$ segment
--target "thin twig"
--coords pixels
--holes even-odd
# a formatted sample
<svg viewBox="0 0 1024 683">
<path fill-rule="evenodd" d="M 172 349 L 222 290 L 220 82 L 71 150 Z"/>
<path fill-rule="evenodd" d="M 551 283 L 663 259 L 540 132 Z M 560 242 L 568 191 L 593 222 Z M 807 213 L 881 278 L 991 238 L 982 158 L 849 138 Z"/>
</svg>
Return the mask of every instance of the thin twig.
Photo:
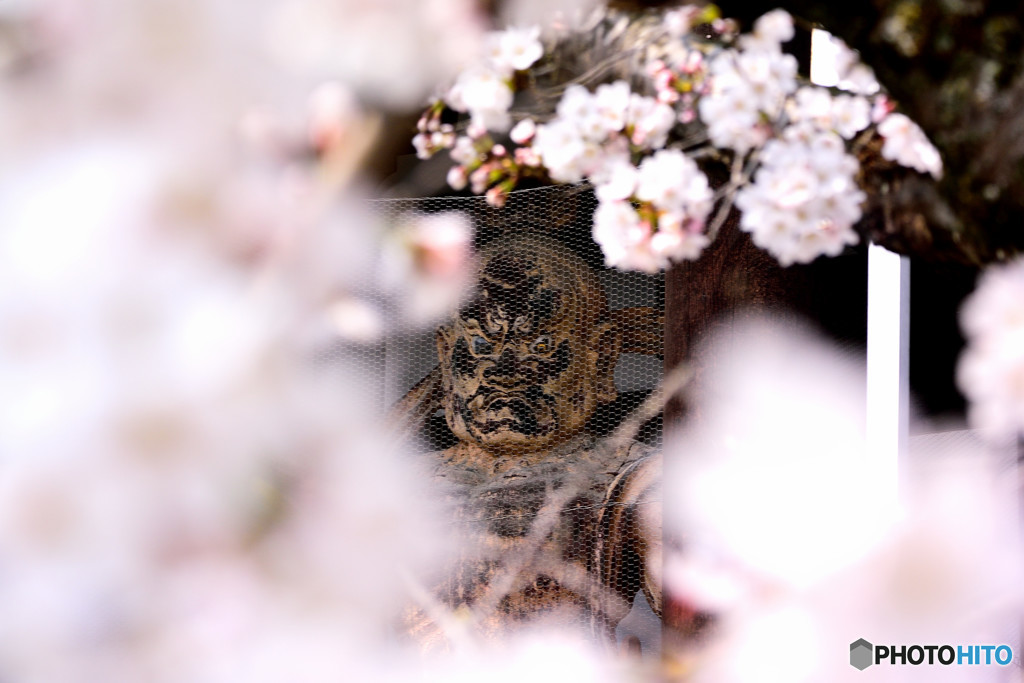
<svg viewBox="0 0 1024 683">
<path fill-rule="evenodd" d="M 626 446 L 633 442 L 644 424 L 658 415 L 672 398 L 679 394 L 688 384 L 693 376 L 692 368 L 686 364 L 681 364 L 670 371 L 663 379 L 661 383 L 619 426 L 605 442 L 605 447 L 612 450 Z"/>
<path fill-rule="evenodd" d="M 471 642 L 471 636 L 466 622 L 455 615 L 453 611 L 433 596 L 431 592 L 415 577 L 407 570 L 403 568 L 399 571 L 401 578 L 412 599 L 441 631 L 447 640 L 456 648 L 464 648 L 469 646 Z"/>
<path fill-rule="evenodd" d="M 548 490 L 545 503 L 537 513 L 525 543 L 521 547 L 516 547 L 514 553 L 506 553 L 505 558 L 508 562 L 500 573 L 490 581 L 483 596 L 478 600 L 473 609 L 474 622 L 479 623 L 491 616 L 498 608 L 503 598 L 512 593 L 515 583 L 523 572 L 533 561 L 538 552 L 561 518 L 561 512 L 565 505 L 582 490 L 581 481 L 582 477 L 577 477 L 575 485 L 565 485 L 556 491 Z"/>
<path fill-rule="evenodd" d="M 712 221 L 708 226 L 707 235 L 712 242 L 717 238 L 717 235 L 732 209 L 735 198 L 738 189 L 730 183 L 727 191 Z"/>
</svg>

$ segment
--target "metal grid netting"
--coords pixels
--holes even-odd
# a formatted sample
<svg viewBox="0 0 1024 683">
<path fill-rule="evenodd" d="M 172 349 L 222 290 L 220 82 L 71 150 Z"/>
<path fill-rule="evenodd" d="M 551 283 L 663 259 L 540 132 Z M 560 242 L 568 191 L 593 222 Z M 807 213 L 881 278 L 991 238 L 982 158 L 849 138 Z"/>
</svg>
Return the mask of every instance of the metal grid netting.
<svg viewBox="0 0 1024 683">
<path fill-rule="evenodd" d="M 394 335 L 361 355 L 360 362 L 376 381 L 382 409 L 404 421 L 435 479 L 445 486 L 462 549 L 433 593 L 441 606 L 474 614 L 473 624 L 485 634 L 502 634 L 531 623 L 579 629 L 596 639 L 656 654 L 660 641 L 658 572 L 648 571 L 660 542 L 660 509 L 656 488 L 660 476 L 661 416 L 625 433 L 622 422 L 655 390 L 662 376 L 661 336 L 664 301 L 663 276 L 609 270 L 590 235 L 596 197 L 586 186 L 558 186 L 513 192 L 503 208 L 490 207 L 481 196 L 372 200 L 369 208 L 384 224 L 396 224 L 416 215 L 460 211 L 472 219 L 479 268 L 472 297 L 442 329 Z M 413 608 L 408 619 L 408 632 L 428 646 L 445 640 L 435 616 Z"/>
</svg>

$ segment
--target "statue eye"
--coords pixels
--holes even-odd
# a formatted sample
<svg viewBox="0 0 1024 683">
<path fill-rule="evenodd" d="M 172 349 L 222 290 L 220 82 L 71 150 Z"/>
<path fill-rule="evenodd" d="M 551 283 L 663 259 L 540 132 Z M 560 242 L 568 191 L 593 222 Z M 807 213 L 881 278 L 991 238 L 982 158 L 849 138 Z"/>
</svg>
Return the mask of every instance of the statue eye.
<svg viewBox="0 0 1024 683">
<path fill-rule="evenodd" d="M 487 355 L 492 353 L 494 349 L 494 345 L 481 336 L 477 335 L 472 338 L 472 350 L 474 354 L 481 355 Z"/>
<path fill-rule="evenodd" d="M 534 353 L 548 353 L 553 347 L 552 341 L 549 335 L 543 335 L 535 340 L 531 346 L 531 351 Z"/>
</svg>

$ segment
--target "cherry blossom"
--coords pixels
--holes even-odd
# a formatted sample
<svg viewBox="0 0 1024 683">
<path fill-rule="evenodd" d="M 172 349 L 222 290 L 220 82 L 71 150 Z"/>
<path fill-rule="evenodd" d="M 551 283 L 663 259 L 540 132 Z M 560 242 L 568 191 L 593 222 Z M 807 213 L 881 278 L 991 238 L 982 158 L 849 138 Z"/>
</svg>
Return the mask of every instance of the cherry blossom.
<svg viewBox="0 0 1024 683">
<path fill-rule="evenodd" d="M 1018 259 L 1010 263 L 991 267 L 984 272 L 976 290 L 965 303 L 960 314 L 961 325 L 967 338 L 967 347 L 960 359 L 957 371 L 957 382 L 969 401 L 969 420 L 992 441 L 1006 440 L 1024 432 L 1024 308 L 1020 305 L 1024 295 L 1024 259 Z"/>
<path fill-rule="evenodd" d="M 878 124 L 878 132 L 886 139 L 881 153 L 884 157 L 923 173 L 928 173 L 939 179 L 942 174 L 942 164 L 940 155 L 919 126 L 905 115 L 895 112 L 890 114 Z"/>
<path fill-rule="evenodd" d="M 385 289 L 396 293 L 401 313 L 409 325 L 431 325 L 457 305 L 468 292 L 470 272 L 468 265 L 471 259 L 473 227 L 467 216 L 456 211 L 409 218 L 389 235 L 384 248 L 381 281 Z"/>
<path fill-rule="evenodd" d="M 762 124 L 762 116 L 773 118 L 781 112 L 787 95 L 795 92 L 797 64 L 793 56 L 774 51 L 757 49 L 739 53 L 725 51 L 711 61 L 709 69 L 712 84 L 710 93 L 701 99 L 698 106 L 701 117 L 708 127 L 709 136 L 716 145 L 743 153 L 764 143 L 769 134 Z"/>
<path fill-rule="evenodd" d="M 845 139 L 851 139 L 858 133 L 868 127 L 871 121 L 871 105 L 865 97 L 842 94 L 833 97 L 827 90 L 809 87 L 802 87 L 796 93 L 789 111 L 792 119 L 797 122 L 808 121 L 820 130 L 833 130 Z"/>
<path fill-rule="evenodd" d="M 547 168 L 553 179 L 559 182 L 573 183 L 582 180 L 583 176 L 581 161 L 585 143 L 576 126 L 567 120 L 557 119 L 554 122 L 538 126 L 533 144 L 533 148 Z"/>
<path fill-rule="evenodd" d="M 480 154 L 475 144 L 472 139 L 466 136 L 461 136 L 456 139 L 450 152 L 450 156 L 457 164 L 468 165 L 480 159 Z"/>
<path fill-rule="evenodd" d="M 784 138 L 769 142 L 763 150 L 761 166 L 755 175 L 753 183 L 740 189 L 735 202 L 742 212 L 741 228 L 751 234 L 755 243 L 773 254 L 782 265 L 808 262 L 823 254 L 835 256 L 848 245 L 855 244 L 860 240 L 852 225 L 860 218 L 864 194 L 856 185 L 855 176 L 859 166 L 855 158 L 847 154 L 840 138 L 835 133 L 791 127 Z"/>
<path fill-rule="evenodd" d="M 596 183 L 595 190 L 596 195 L 601 202 L 626 200 L 633 195 L 636 189 L 639 173 L 637 168 L 628 162 L 610 164 L 606 169 L 605 177 L 600 182 Z"/>
<path fill-rule="evenodd" d="M 448 171 L 446 179 L 450 187 L 458 191 L 462 190 L 467 186 L 468 180 L 465 168 L 462 166 L 455 165 Z"/>
<path fill-rule="evenodd" d="M 669 211 L 681 211 L 696 222 L 702 224 L 711 208 L 712 193 L 706 177 L 698 168 L 694 161 L 678 150 L 661 150 L 643 161 L 639 168 L 636 195 L 638 199 L 652 202 L 655 207 Z"/>
<path fill-rule="evenodd" d="M 677 212 L 667 212 L 659 215 L 657 232 L 650 237 L 651 251 L 661 258 L 662 267 L 667 267 L 668 262 L 675 262 L 697 259 L 710 242 L 709 238 L 701 232 L 702 223 Z"/>
<path fill-rule="evenodd" d="M 525 144 L 532 139 L 536 132 L 536 125 L 533 119 L 525 118 L 515 125 L 510 132 L 509 135 L 512 141 L 518 144 Z"/>
<path fill-rule="evenodd" d="M 543 55 L 543 48 L 539 39 L 540 35 L 540 26 L 536 26 L 528 28 L 511 28 L 489 36 L 490 46 L 490 58 L 497 67 L 506 69 L 511 72 L 526 70 Z"/>
<path fill-rule="evenodd" d="M 789 13 L 781 9 L 777 9 L 764 14 L 755 21 L 753 34 L 741 37 L 741 44 L 745 49 L 778 50 L 780 45 L 791 40 L 795 35 L 792 17 Z"/>
<path fill-rule="evenodd" d="M 629 108 L 631 91 L 628 84 L 624 81 L 617 81 L 611 84 L 604 84 L 597 87 L 594 97 L 597 114 L 601 121 L 604 129 L 609 133 L 616 132 L 622 130 L 626 122 L 626 115 Z"/>
<path fill-rule="evenodd" d="M 499 72 L 486 68 L 477 68 L 465 71 L 461 74 L 449 93 L 447 99 L 449 105 L 457 111 L 468 111 L 474 123 L 486 130 L 506 130 L 510 123 L 508 110 L 512 103 L 513 95 L 511 88 Z"/>
<path fill-rule="evenodd" d="M 669 132 L 677 120 L 671 107 L 652 98 L 638 95 L 634 93 L 630 97 L 627 113 L 628 124 L 632 129 L 630 140 L 635 145 L 654 149 L 664 146 Z"/>
<path fill-rule="evenodd" d="M 674 37 L 679 38 L 689 33 L 693 23 L 699 13 L 699 8 L 691 6 L 686 6 L 681 8 L 670 11 L 665 14 L 664 20 L 664 24 L 669 34 Z"/>
<path fill-rule="evenodd" d="M 643 221 L 628 201 L 602 202 L 595 212 L 593 222 L 593 238 L 602 248 L 607 266 L 655 272 L 660 268 L 661 261 L 650 251 L 651 225 Z"/>
<path fill-rule="evenodd" d="M 853 93 L 834 93 L 798 77 L 796 59 L 781 48 L 796 35 L 792 16 L 780 8 L 758 18 L 749 34 L 737 36 L 736 22 L 718 18 L 716 11 L 688 7 L 669 11 L 662 24 L 666 40 L 652 45 L 643 65 L 647 93 L 623 79 L 608 83 L 568 82 L 549 117 L 520 114 L 507 140 L 489 133 L 507 131 L 511 124 L 510 107 L 523 80 L 510 74 L 532 67 L 544 52 L 536 29 L 513 29 L 489 35 L 487 59 L 463 72 L 445 98 L 449 107 L 470 114 L 467 135 L 456 137 L 437 122 L 422 128 L 413 143 L 423 157 L 447 146 L 457 166 L 449 171 L 449 185 L 486 195 L 488 203 L 501 206 L 520 181 L 528 177 L 562 183 L 591 182 L 601 205 L 595 230 L 610 265 L 650 270 L 680 259 L 695 258 L 713 236 L 703 233 L 717 199 L 719 205 L 712 234 L 733 204 L 742 211 L 741 227 L 785 265 L 808 262 L 822 255 L 835 255 L 860 240 L 855 229 L 865 197 L 858 184 L 858 162 L 846 149 L 862 145 L 858 137 L 874 123 L 884 139 L 883 157 L 939 177 L 942 159 L 917 126 L 904 116 L 891 113 L 895 105 L 879 93 L 872 73 L 843 42 L 819 30 L 812 37 L 819 72 L 810 80 Z M 730 180 L 715 196 L 694 158 L 713 159 L 713 166 L 731 158 Z M 711 50 L 688 33 L 696 20 L 708 21 L 719 43 Z M 443 105 L 434 104 L 428 121 L 439 120 Z"/>
</svg>

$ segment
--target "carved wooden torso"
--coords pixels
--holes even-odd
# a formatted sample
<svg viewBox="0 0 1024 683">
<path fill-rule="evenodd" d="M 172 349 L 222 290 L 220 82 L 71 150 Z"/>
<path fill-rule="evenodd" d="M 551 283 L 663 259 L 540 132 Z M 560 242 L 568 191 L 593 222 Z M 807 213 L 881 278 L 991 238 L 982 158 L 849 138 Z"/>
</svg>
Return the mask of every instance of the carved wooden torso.
<svg viewBox="0 0 1024 683">
<path fill-rule="evenodd" d="M 496 456 L 464 442 L 435 454 L 434 478 L 443 486 L 450 502 L 456 535 L 466 543 L 443 583 L 434 590 L 437 598 L 451 610 L 466 610 L 475 617 L 475 628 L 490 636 L 538 621 L 579 628 L 601 638 L 629 611 L 629 604 L 638 587 L 638 580 L 621 578 L 619 585 L 604 585 L 600 571 L 603 540 L 609 532 L 609 507 L 625 504 L 615 499 L 623 487 L 613 486 L 619 476 L 649 455 L 649 447 L 633 442 L 615 449 L 584 434 L 545 453 Z M 422 614 L 411 630 L 422 640 L 430 642 L 437 634 Z"/>
</svg>

